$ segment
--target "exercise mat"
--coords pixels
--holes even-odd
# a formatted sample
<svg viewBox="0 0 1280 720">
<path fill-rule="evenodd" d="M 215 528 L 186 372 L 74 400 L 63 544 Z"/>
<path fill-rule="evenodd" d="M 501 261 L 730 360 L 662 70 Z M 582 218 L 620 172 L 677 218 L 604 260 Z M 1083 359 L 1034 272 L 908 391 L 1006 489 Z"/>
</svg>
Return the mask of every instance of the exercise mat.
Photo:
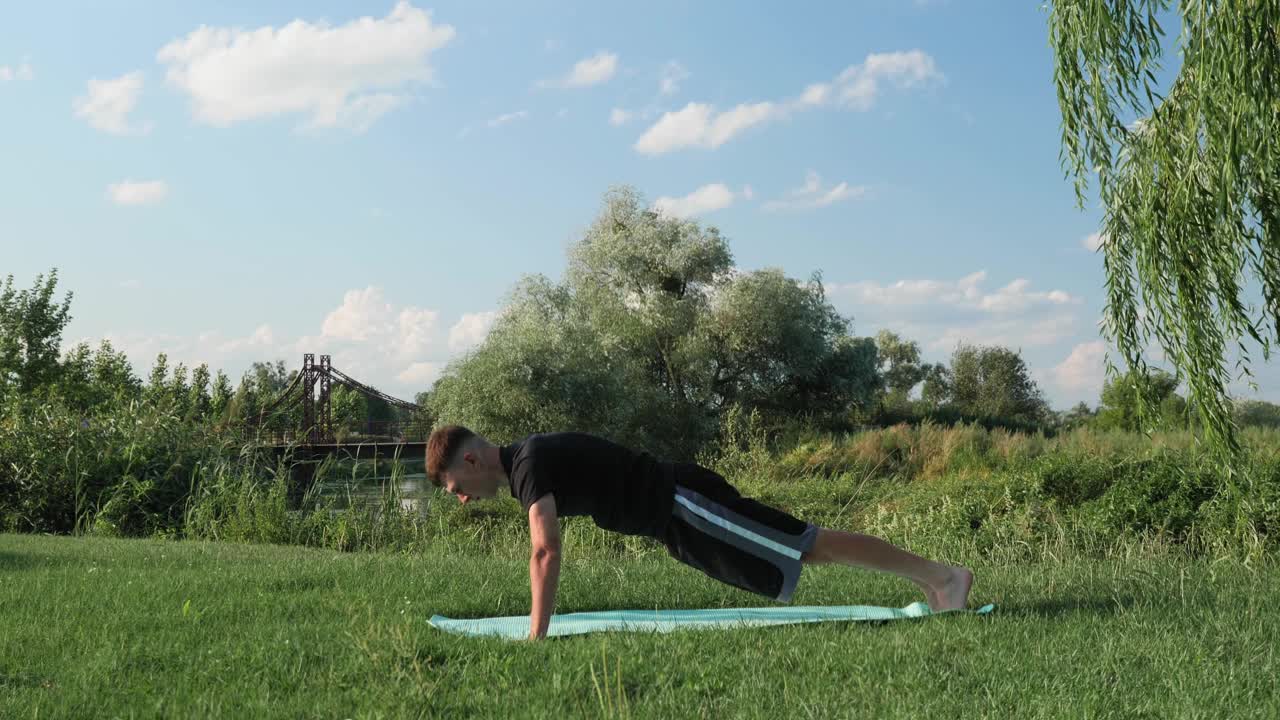
<svg viewBox="0 0 1280 720">
<path fill-rule="evenodd" d="M 734 628 L 831 621 L 884 621 L 925 617 L 958 613 L 988 614 L 994 609 L 993 603 L 974 609 L 932 612 L 925 602 L 916 602 L 901 608 L 873 606 L 792 606 L 716 609 L 591 611 L 551 616 L 547 636 L 560 636 L 609 631 L 667 632 L 684 629 Z M 475 636 L 495 636 L 513 640 L 528 639 L 530 620 L 528 615 L 486 618 L 456 619 L 435 615 L 429 621 L 432 626 L 447 632 Z"/>
</svg>

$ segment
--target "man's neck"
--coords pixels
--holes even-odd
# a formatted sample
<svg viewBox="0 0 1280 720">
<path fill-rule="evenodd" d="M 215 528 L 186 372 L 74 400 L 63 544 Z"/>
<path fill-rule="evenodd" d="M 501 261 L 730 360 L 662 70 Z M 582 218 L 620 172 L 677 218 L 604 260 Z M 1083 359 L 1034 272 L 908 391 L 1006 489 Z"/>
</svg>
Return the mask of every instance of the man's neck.
<svg viewBox="0 0 1280 720">
<path fill-rule="evenodd" d="M 505 467 L 502 463 L 501 454 L 501 446 L 491 446 L 481 449 L 481 455 L 486 465 L 495 468 L 499 476 L 504 480 L 509 480 L 508 474 Z"/>
</svg>

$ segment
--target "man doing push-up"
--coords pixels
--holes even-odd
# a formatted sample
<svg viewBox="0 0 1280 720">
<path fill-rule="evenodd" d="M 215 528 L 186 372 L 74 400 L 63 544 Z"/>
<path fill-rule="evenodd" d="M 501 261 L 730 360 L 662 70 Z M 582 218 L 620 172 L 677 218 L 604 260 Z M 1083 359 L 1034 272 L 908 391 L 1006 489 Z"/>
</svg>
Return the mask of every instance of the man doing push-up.
<svg viewBox="0 0 1280 720">
<path fill-rule="evenodd" d="M 558 517 L 589 515 L 600 528 L 625 534 L 650 536 L 662 542 L 673 557 L 727 584 L 789 603 L 804 564 L 835 563 L 893 573 L 919 586 L 933 611 L 965 608 L 974 575 L 966 568 L 929 561 L 873 536 L 818 527 L 744 496 L 716 472 L 693 463 L 666 462 L 598 436 L 579 432 L 540 433 L 507 445 L 496 445 L 465 427 L 452 425 L 435 429 L 427 443 L 426 470 L 429 481 L 466 501 L 494 497 L 504 484 L 527 512 L 532 548 L 530 563 L 531 594 L 530 639 L 543 638 L 548 630 L 559 578 L 561 551 Z"/>
</svg>

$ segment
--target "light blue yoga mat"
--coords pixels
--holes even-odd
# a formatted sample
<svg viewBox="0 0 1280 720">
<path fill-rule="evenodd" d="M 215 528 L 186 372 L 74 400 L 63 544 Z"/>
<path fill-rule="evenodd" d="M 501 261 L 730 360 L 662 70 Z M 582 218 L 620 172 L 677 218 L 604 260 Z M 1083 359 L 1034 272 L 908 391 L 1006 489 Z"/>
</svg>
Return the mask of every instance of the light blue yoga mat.
<svg viewBox="0 0 1280 720">
<path fill-rule="evenodd" d="M 871 606 L 791 606 L 721 609 L 665 610 L 628 610 L 583 612 L 551 616 L 547 636 L 559 636 L 608 631 L 632 631 L 667 632 L 683 629 L 729 628 L 829 621 L 881 621 L 924 617 L 954 613 L 988 614 L 995 608 L 989 604 L 975 610 L 956 610 L 932 612 L 925 602 L 916 602 L 902 608 Z M 432 626 L 447 632 L 475 636 L 496 636 L 513 640 L 528 639 L 530 619 L 528 615 L 489 618 L 455 619 L 435 615 L 429 621 Z"/>
</svg>

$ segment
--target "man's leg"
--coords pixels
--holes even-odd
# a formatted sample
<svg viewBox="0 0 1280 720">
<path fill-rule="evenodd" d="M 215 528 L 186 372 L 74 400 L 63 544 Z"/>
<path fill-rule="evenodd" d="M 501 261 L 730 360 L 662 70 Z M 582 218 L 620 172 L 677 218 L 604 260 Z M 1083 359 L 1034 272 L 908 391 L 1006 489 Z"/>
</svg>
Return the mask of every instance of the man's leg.
<svg viewBox="0 0 1280 720">
<path fill-rule="evenodd" d="M 937 563 L 903 550 L 883 540 L 869 535 L 819 528 L 813 548 L 801 557 L 802 562 L 808 564 L 835 563 L 891 573 L 910 580 L 924 592 L 931 608 L 936 611 L 965 608 L 973 576 L 967 568 Z"/>
</svg>

